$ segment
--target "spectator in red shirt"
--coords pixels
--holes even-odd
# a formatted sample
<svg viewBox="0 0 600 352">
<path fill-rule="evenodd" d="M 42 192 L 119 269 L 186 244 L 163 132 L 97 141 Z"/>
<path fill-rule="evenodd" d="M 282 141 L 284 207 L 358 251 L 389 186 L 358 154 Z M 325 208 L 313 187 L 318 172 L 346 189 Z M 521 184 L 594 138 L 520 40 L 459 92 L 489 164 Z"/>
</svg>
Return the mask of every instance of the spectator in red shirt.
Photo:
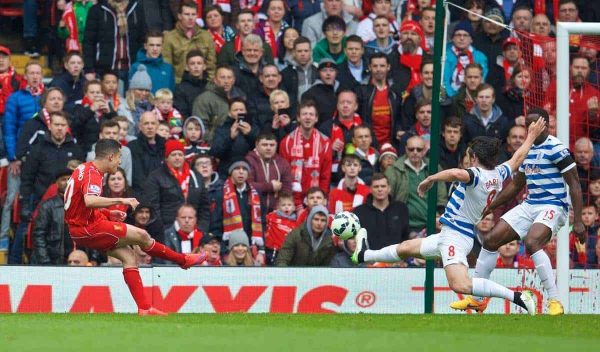
<svg viewBox="0 0 600 352">
<path fill-rule="evenodd" d="M 514 240 L 502 246 L 498 250 L 499 256 L 496 264 L 496 268 L 506 268 L 529 269 L 534 269 L 535 266 L 532 260 L 528 257 L 519 255 L 520 245 L 520 241 Z"/>
<path fill-rule="evenodd" d="M 293 178 L 292 189 L 295 199 L 296 206 L 301 206 L 305 193 L 309 188 L 318 186 L 324 191 L 328 190 L 331 178 L 331 169 L 332 159 L 330 139 L 326 136 L 320 133 L 315 127 L 318 119 L 317 108 L 314 102 L 307 101 L 300 104 L 297 118 L 299 126 L 281 141 L 280 146 L 280 155 L 290 163 Z"/>
<path fill-rule="evenodd" d="M 400 104 L 401 98 L 391 88 L 391 82 L 388 82 L 388 75 L 391 69 L 389 59 L 384 53 L 376 53 L 370 57 L 369 66 L 371 73 L 371 78 L 370 82 L 357 88 L 360 115 L 364 123 L 372 126 L 377 145 L 382 145 L 385 143 L 391 143 L 396 144 L 402 132 L 399 131 L 401 127 L 401 117 Z"/>
<path fill-rule="evenodd" d="M 355 155 L 345 155 L 341 163 L 341 168 L 344 175 L 343 179 L 338 183 L 337 187 L 331 190 L 329 197 L 329 209 L 330 213 L 335 214 L 344 211 L 351 211 L 356 207 L 364 203 L 367 197 L 370 193 L 369 187 L 365 185 L 363 181 L 358 176 L 361 170 L 361 160 Z"/>
</svg>

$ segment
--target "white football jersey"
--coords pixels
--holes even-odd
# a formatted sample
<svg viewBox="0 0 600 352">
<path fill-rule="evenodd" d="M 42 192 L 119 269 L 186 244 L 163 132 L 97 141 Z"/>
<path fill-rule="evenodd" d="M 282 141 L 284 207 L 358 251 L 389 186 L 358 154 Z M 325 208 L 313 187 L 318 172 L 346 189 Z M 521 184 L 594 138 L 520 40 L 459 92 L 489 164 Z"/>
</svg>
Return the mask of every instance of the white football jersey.
<svg viewBox="0 0 600 352">
<path fill-rule="evenodd" d="M 492 202 L 495 197 L 502 189 L 503 182 L 511 175 L 511 170 L 507 163 L 504 163 L 491 170 L 487 170 L 480 168 L 471 168 L 467 169 L 472 176 L 470 183 L 460 183 L 452 194 L 447 205 L 444 213 L 440 219 L 440 223 L 462 234 L 473 238 L 475 237 L 474 228 L 476 224 L 480 221 L 484 209 Z"/>
</svg>

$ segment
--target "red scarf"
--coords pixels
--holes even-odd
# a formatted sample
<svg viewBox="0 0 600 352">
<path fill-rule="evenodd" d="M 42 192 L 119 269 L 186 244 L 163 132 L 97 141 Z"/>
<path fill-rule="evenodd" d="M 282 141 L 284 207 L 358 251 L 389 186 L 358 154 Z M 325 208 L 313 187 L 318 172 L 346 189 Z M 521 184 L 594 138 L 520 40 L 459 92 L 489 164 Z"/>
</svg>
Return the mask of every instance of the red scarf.
<svg viewBox="0 0 600 352">
<path fill-rule="evenodd" d="M 223 228 L 224 234 L 223 239 L 227 240 L 232 232 L 238 230 L 244 230 L 241 214 L 236 192 L 236 188 L 231 178 L 227 178 L 223 187 Z M 252 244 L 258 245 L 260 247 L 264 246 L 260 202 L 260 198 L 256 190 L 249 184 L 249 183 L 245 183 L 249 190 L 250 196 L 248 200 L 251 207 L 252 235 Z"/>
<path fill-rule="evenodd" d="M 172 167 L 167 164 L 165 164 L 171 173 L 177 180 L 183 192 L 184 198 L 188 199 L 187 198 L 189 191 L 189 185 L 190 177 L 191 173 L 190 168 L 188 163 L 184 162 L 183 166 L 181 171 L 177 171 L 176 169 Z"/>
<path fill-rule="evenodd" d="M 176 231 L 181 241 L 190 241 L 191 239 L 192 245 L 191 247 L 192 251 L 198 247 L 200 243 L 200 241 L 203 236 L 203 232 L 195 228 L 192 232 L 188 233 L 184 232 L 184 231 L 180 229 Z"/>
<path fill-rule="evenodd" d="M 50 115 L 46 109 L 44 107 L 42 110 L 42 116 L 43 121 L 48 128 L 49 128 L 50 124 Z"/>
<path fill-rule="evenodd" d="M 209 31 L 212 36 L 213 40 L 215 44 L 215 49 L 217 54 L 219 54 L 222 48 L 225 44 L 226 42 L 224 38 L 217 32 L 209 29 Z"/>
<path fill-rule="evenodd" d="M 65 25 L 69 32 L 69 36 L 65 42 L 65 52 L 76 51 L 81 52 L 81 46 L 78 37 L 78 32 L 77 21 L 75 16 L 75 12 L 73 6 L 73 2 L 70 2 L 66 7 L 65 11 L 62 16 L 62 19 Z"/>
<path fill-rule="evenodd" d="M 273 57 L 276 58 L 278 57 L 278 47 L 276 39 L 276 35 L 272 29 L 270 25 L 269 21 L 265 21 L 264 24 L 263 29 L 265 36 L 265 42 L 270 46 L 272 53 Z"/>
<path fill-rule="evenodd" d="M 430 129 L 428 128 L 422 127 L 420 123 L 418 121 L 415 125 L 415 130 L 418 136 L 430 135 Z"/>
<path fill-rule="evenodd" d="M 106 96 L 105 94 L 105 100 L 108 101 L 112 101 L 114 110 L 116 111 L 120 105 L 120 99 L 118 94 L 116 93 L 112 96 Z"/>
<path fill-rule="evenodd" d="M 153 112 L 155 113 L 159 120 L 160 121 L 165 121 L 170 123 L 172 119 L 176 119 L 181 120 L 182 116 L 179 111 L 174 108 L 169 111 L 166 113 L 162 113 L 158 108 L 154 108 Z"/>
<path fill-rule="evenodd" d="M 514 66 L 509 63 L 505 58 L 502 58 L 502 65 L 506 82 L 508 82 L 509 81 L 511 76 L 514 69 Z"/>
<path fill-rule="evenodd" d="M 34 87 L 28 84 L 27 85 L 25 89 L 29 91 L 33 96 L 38 96 L 43 94 L 45 90 L 44 84 L 42 83 L 41 83 Z"/>
<path fill-rule="evenodd" d="M 250 8 L 255 15 L 260 11 L 260 10 L 263 4 L 263 0 L 240 0 L 240 8 L 243 9 Z M 253 3 L 255 4 L 253 6 L 252 2 Z"/>
<path fill-rule="evenodd" d="M 291 150 L 291 157 L 293 160 L 290 164 L 293 178 L 293 182 L 299 185 L 302 185 L 303 171 L 305 162 L 304 147 L 305 142 L 301 132 L 301 128 L 298 127 L 289 135 L 292 139 L 293 144 Z M 316 128 L 313 128 L 311 135 L 305 143 L 312 144 L 313 153 L 312 158 L 314 165 L 320 165 L 320 159 L 319 152 L 321 148 L 321 139 Z M 310 187 L 319 187 L 319 172 L 311 172 L 311 178 Z"/>
<path fill-rule="evenodd" d="M 240 35 L 236 35 L 235 39 L 234 40 L 234 50 L 236 54 L 241 51 L 242 47 L 242 39 Z"/>
<path fill-rule="evenodd" d="M 465 52 L 459 52 L 457 48 L 453 44 L 452 49 L 453 53 L 457 56 L 457 63 L 452 76 L 452 80 L 451 84 L 453 88 L 457 91 L 461 86 L 464 81 L 465 68 L 468 64 L 473 63 L 473 56 L 472 52 L 473 48 L 469 47 Z"/>
<path fill-rule="evenodd" d="M 408 92 L 416 85 L 420 84 L 421 82 L 420 72 L 422 60 L 422 56 L 423 52 L 422 48 L 418 48 L 417 53 L 415 54 L 408 54 L 402 53 L 402 49 L 401 44 L 398 49 L 400 54 L 400 64 L 410 68 L 411 74 L 411 78 L 406 90 Z"/>
<path fill-rule="evenodd" d="M 81 102 L 81 105 L 88 108 L 94 112 L 95 114 L 101 118 L 103 114 L 103 112 L 99 111 L 94 111 L 92 107 L 93 107 L 93 102 L 86 96 L 84 96 Z"/>
</svg>

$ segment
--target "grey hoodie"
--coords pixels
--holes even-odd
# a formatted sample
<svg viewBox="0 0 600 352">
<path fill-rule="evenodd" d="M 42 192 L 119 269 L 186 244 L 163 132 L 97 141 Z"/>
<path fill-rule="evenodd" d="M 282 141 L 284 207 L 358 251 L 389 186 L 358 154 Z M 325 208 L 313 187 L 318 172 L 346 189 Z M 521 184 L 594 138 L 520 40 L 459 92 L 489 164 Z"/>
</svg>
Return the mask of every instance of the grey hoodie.
<svg viewBox="0 0 600 352">
<path fill-rule="evenodd" d="M 313 251 L 317 251 L 322 241 L 325 236 L 331 236 L 331 232 L 329 228 L 326 228 L 319 238 L 315 238 L 314 234 L 312 230 L 312 226 L 311 226 L 313 218 L 317 213 L 321 213 L 328 217 L 329 213 L 326 207 L 322 205 L 318 205 L 313 207 L 310 211 L 305 224 L 306 230 L 310 234 L 311 244 Z"/>
</svg>

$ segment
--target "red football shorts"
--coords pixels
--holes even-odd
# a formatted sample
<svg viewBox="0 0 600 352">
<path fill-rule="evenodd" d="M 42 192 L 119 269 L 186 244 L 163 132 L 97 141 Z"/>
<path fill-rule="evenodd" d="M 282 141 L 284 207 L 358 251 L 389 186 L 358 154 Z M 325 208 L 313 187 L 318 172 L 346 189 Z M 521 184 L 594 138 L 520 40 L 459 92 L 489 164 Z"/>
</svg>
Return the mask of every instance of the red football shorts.
<svg viewBox="0 0 600 352">
<path fill-rule="evenodd" d="M 102 251 L 106 251 L 114 249 L 120 239 L 126 237 L 127 230 L 127 226 L 125 223 L 109 221 L 110 220 L 101 220 L 84 227 L 69 226 L 69 228 L 71 237 L 78 247 L 79 246 Z"/>
</svg>

